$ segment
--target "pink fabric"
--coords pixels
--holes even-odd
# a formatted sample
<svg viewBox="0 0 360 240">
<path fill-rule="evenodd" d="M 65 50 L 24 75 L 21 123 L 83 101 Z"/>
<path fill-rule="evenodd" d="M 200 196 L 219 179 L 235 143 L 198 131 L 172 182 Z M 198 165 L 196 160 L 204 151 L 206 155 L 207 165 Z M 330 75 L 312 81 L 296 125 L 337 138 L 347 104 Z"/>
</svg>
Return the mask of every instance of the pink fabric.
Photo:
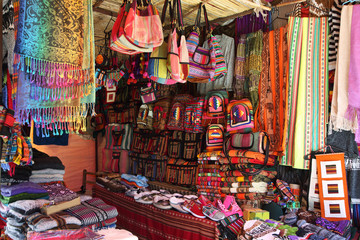
<svg viewBox="0 0 360 240">
<path fill-rule="evenodd" d="M 351 52 L 350 57 L 349 71 L 348 92 L 348 106 L 347 113 L 350 117 L 357 113 L 359 125 L 360 126 L 360 68 L 359 69 L 360 63 L 360 18 L 359 20 L 360 12 L 360 5 L 353 5 L 353 13 L 352 15 L 350 49 Z M 359 143 L 360 141 L 360 127 L 356 131 L 355 137 L 356 136 L 355 140 Z"/>
</svg>

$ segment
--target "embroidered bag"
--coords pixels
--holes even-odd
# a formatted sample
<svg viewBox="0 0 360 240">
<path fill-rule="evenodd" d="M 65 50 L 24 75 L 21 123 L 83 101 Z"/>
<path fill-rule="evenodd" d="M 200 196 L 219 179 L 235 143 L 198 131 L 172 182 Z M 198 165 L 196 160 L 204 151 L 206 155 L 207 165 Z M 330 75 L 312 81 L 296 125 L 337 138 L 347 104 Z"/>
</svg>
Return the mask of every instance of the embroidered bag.
<svg viewBox="0 0 360 240">
<path fill-rule="evenodd" d="M 105 149 L 120 150 L 129 150 L 131 145 L 132 140 L 133 130 L 130 124 L 110 124 L 105 127 L 105 137 L 106 141 L 105 145 Z"/>
<path fill-rule="evenodd" d="M 209 49 L 204 48 L 199 45 L 200 25 L 201 11 L 202 3 L 200 3 L 195 21 L 195 24 L 193 32 L 191 32 L 187 39 L 187 46 L 189 54 L 189 72 L 188 81 L 196 83 L 208 82 L 214 79 L 215 74 L 216 58 L 214 45 L 215 37 L 210 34 L 208 40 Z M 205 20 L 207 29 L 210 33 L 210 27 L 206 18 Z"/>
<path fill-rule="evenodd" d="M 190 161 L 194 161 L 197 160 L 197 154 L 201 152 L 201 146 L 203 134 L 201 133 L 195 134 L 197 133 L 188 133 L 181 131 L 173 131 L 170 138 L 169 142 L 168 155 L 171 158 L 182 159 Z"/>
<path fill-rule="evenodd" d="M 182 16 L 181 1 L 179 0 L 175 0 L 173 9 L 175 13 L 177 9 L 180 33 L 180 44 L 178 47 L 178 37 L 176 29 L 175 18 L 175 14 L 171 14 L 173 17 L 172 21 L 173 31 L 169 34 L 168 45 L 168 52 L 167 65 L 168 69 L 171 74 L 172 79 L 180 83 L 186 83 L 189 71 L 189 55 L 188 50 L 186 45 L 186 41 L 184 29 Z"/>
<path fill-rule="evenodd" d="M 208 126 L 206 134 L 206 150 L 209 151 L 213 151 L 220 150 L 223 148 L 224 136 L 224 127 L 220 124 L 212 124 Z"/>
<path fill-rule="evenodd" d="M 151 85 L 149 86 L 140 88 L 140 95 L 142 103 L 151 103 L 156 101 L 157 100 L 156 95 L 155 89 Z"/>
<path fill-rule="evenodd" d="M 124 34 L 129 41 L 135 45 L 139 47 L 146 48 L 152 48 L 159 47 L 163 42 L 163 31 L 160 17 L 156 8 L 152 5 L 150 0 L 145 10 L 140 10 L 137 5 L 137 1 L 132 1 L 130 10 L 126 18 L 124 29 Z"/>
<path fill-rule="evenodd" d="M 231 149 L 247 149 L 251 151 L 259 152 L 264 154 L 266 150 L 266 146 L 270 141 L 269 136 L 264 132 L 256 132 L 254 133 L 239 133 L 231 134 L 230 137 L 230 144 L 228 147 L 229 151 Z"/>
<path fill-rule="evenodd" d="M 132 175 L 141 175 L 146 177 L 152 181 L 164 181 L 166 170 L 167 157 L 166 156 L 162 156 L 143 154 L 135 153 L 131 153 L 130 157 L 131 163 L 131 167 L 130 167 Z"/>
<path fill-rule="evenodd" d="M 173 80 L 167 66 L 168 45 L 166 41 L 164 41 L 160 47 L 154 48 L 153 52 L 151 53 L 148 65 L 148 74 L 151 80 L 161 84 L 171 85 L 177 83 L 177 81 Z M 164 24 L 167 7 L 171 8 L 170 6 L 170 2 L 167 0 L 165 0 L 162 12 L 161 20 Z"/>
<path fill-rule="evenodd" d="M 251 132 L 254 127 L 253 113 L 253 109 L 251 103 L 249 99 L 243 99 L 241 100 L 234 100 L 230 102 L 227 106 L 227 131 L 231 133 L 239 132 L 244 133 L 246 133 Z"/>
<path fill-rule="evenodd" d="M 167 125 L 167 129 L 172 130 L 184 130 L 184 119 L 185 111 L 187 103 L 191 102 L 193 98 L 192 97 L 191 95 L 187 94 L 182 94 L 176 96 L 173 101 L 171 110 L 170 111 L 169 117 Z"/>
<path fill-rule="evenodd" d="M 184 125 L 185 129 L 186 132 L 199 133 L 203 132 L 202 121 L 203 110 L 204 102 L 204 97 L 198 97 L 200 98 L 195 98 L 193 102 L 187 105 L 185 111 L 185 121 Z"/>
<path fill-rule="evenodd" d="M 153 127 L 153 104 L 142 104 L 140 107 L 138 114 L 137 121 L 137 127 L 141 129 L 152 129 Z"/>
<path fill-rule="evenodd" d="M 156 95 L 157 99 L 168 98 L 175 96 L 177 91 L 177 85 L 167 85 L 156 83 L 154 83 L 154 88 L 156 92 Z"/>
<path fill-rule="evenodd" d="M 164 98 L 166 99 L 162 99 L 156 102 L 154 106 L 154 120 L 153 125 L 154 129 L 163 130 L 165 130 L 169 115 L 169 113 L 171 105 L 171 98 Z"/>
<path fill-rule="evenodd" d="M 165 181 L 172 184 L 186 186 L 192 186 L 196 184 L 197 170 L 198 165 L 196 161 L 185 161 L 181 159 L 176 159 L 172 158 L 168 160 L 167 165 L 166 177 Z"/>
<path fill-rule="evenodd" d="M 206 127 L 211 124 L 220 124 L 225 125 L 226 123 L 226 107 L 228 103 L 228 95 L 227 91 L 223 90 L 217 90 L 215 91 L 211 91 L 206 94 L 205 99 L 203 115 L 202 120 L 202 124 L 205 128 Z"/>
</svg>

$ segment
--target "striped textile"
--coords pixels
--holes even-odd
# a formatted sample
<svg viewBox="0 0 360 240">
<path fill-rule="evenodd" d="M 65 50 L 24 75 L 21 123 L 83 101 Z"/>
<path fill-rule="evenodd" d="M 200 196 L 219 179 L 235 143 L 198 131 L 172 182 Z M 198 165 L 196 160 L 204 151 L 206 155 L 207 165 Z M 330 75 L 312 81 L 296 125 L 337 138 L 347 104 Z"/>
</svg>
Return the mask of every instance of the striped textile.
<svg viewBox="0 0 360 240">
<path fill-rule="evenodd" d="M 117 209 L 114 207 L 107 204 L 102 200 L 98 198 L 94 198 L 83 202 L 79 205 L 73 207 L 66 210 L 64 211 L 71 215 L 75 217 L 81 221 L 82 226 L 86 226 L 94 224 L 105 221 L 105 220 L 117 217 L 118 213 Z"/>
<path fill-rule="evenodd" d="M 219 232 L 217 228 L 217 222 L 206 219 L 200 219 L 187 214 L 180 213 L 172 210 L 162 210 L 151 205 L 146 205 L 135 202 L 133 198 L 125 196 L 124 194 L 111 192 L 99 186 L 94 185 L 93 190 L 94 197 L 100 197 L 107 203 L 115 206 L 120 214 L 117 217 L 117 227 L 126 229 L 141 239 L 155 239 L 160 240 L 171 239 L 178 240 L 182 239 L 187 240 L 187 239 L 191 240 L 195 239 L 200 240 L 208 240 L 219 239 Z"/>
<path fill-rule="evenodd" d="M 288 27 L 289 59 L 289 79 L 287 88 L 288 90 L 284 134 L 283 146 L 285 150 L 284 156 L 281 160 L 281 165 L 291 166 L 298 169 L 309 169 L 309 160 L 304 160 L 304 156 L 308 154 L 313 150 L 317 150 L 325 146 L 326 127 L 328 107 L 328 67 L 327 63 L 328 55 L 328 27 L 327 18 L 302 18 L 290 17 Z"/>
<path fill-rule="evenodd" d="M 259 160 L 259 159 L 243 157 L 230 157 L 230 159 L 229 159 L 225 157 L 221 157 L 219 160 L 219 163 L 222 164 L 250 164 L 259 164 L 263 165 L 264 163 L 264 159 Z M 275 162 L 275 159 L 270 157 L 269 158 L 267 164 L 269 166 L 274 166 Z"/>
<path fill-rule="evenodd" d="M 130 124 L 118 124 L 114 125 L 107 125 L 105 128 L 105 136 L 106 140 L 105 149 L 120 150 L 130 150 L 131 142 L 132 140 L 133 130 Z"/>
<path fill-rule="evenodd" d="M 255 126 L 257 131 L 265 131 L 269 136 L 270 140 L 270 151 L 277 155 L 281 155 L 283 150 L 282 148 L 284 120 L 284 114 L 286 101 L 286 96 L 287 70 L 288 66 L 287 61 L 287 54 L 288 50 L 287 46 L 286 27 L 280 27 L 282 28 L 263 34 L 263 45 L 262 60 L 263 58 L 259 92 L 259 106 L 255 118 Z"/>
<path fill-rule="evenodd" d="M 81 226 L 81 222 L 75 217 L 63 212 L 56 213 L 49 216 L 36 212 L 26 218 L 27 223 L 31 230 L 34 231 L 39 232 L 48 230 L 53 229 L 68 229 L 69 227 L 68 225 L 76 226 L 80 227 Z"/>
<path fill-rule="evenodd" d="M 244 97 L 248 97 L 248 89 L 245 89 L 246 83 L 245 85 L 246 79 L 246 72 L 245 74 L 246 69 L 245 65 L 246 49 L 246 35 L 244 34 L 240 36 L 238 45 L 237 46 L 236 56 L 235 63 L 235 71 L 234 92 L 234 99 L 243 99 Z"/>
</svg>

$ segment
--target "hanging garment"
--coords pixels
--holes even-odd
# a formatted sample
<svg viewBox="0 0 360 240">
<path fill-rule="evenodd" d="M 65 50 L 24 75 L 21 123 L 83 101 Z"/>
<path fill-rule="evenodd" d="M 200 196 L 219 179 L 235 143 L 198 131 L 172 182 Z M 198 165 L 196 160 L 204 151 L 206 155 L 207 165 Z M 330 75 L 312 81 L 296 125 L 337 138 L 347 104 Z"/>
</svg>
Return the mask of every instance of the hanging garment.
<svg viewBox="0 0 360 240">
<path fill-rule="evenodd" d="M 358 124 L 355 116 L 349 120 L 346 115 L 347 108 L 349 104 L 348 88 L 349 82 L 349 74 L 350 60 L 349 62 L 351 52 L 350 48 L 351 42 L 351 32 L 352 18 L 353 6 L 343 6 L 341 17 L 340 36 L 339 40 L 338 53 L 338 57 L 339 61 L 336 62 L 335 76 L 330 118 L 329 129 L 330 134 L 334 130 L 346 130 L 350 131 L 355 132 L 358 127 Z"/>
<path fill-rule="evenodd" d="M 258 110 L 255 117 L 255 124 L 257 131 L 264 131 L 270 136 L 270 151 L 279 156 L 283 150 L 282 145 L 283 140 L 284 116 L 286 101 L 287 68 L 287 57 L 288 51 L 286 34 L 287 36 L 287 30 L 285 26 L 279 29 L 265 33 L 263 39 L 262 64 L 261 77 L 259 87 L 259 99 Z"/>
<path fill-rule="evenodd" d="M 246 34 L 242 34 L 240 37 L 239 42 L 237 46 L 235 64 L 235 71 L 234 92 L 234 99 L 239 99 L 247 98 L 249 97 L 248 88 L 247 86 L 246 88 L 246 82 L 245 63 L 246 54 L 245 56 L 246 44 Z"/>
<path fill-rule="evenodd" d="M 202 83 L 198 84 L 197 88 L 200 95 L 206 95 L 207 92 L 212 90 L 216 90 L 227 89 L 225 90 L 230 91 L 232 90 L 234 70 L 235 50 L 235 43 L 234 38 L 228 36 L 224 34 L 220 35 L 216 35 L 215 38 L 217 39 L 222 51 L 226 65 L 227 70 L 227 74 L 226 75 L 219 78 L 215 81 L 206 83 Z M 207 48 L 207 42 L 205 42 L 203 47 Z"/>
<path fill-rule="evenodd" d="M 31 2 L 20 0 L 19 20 L 15 51 L 20 60 L 16 67 L 19 76 L 18 84 L 16 118 L 20 123 L 28 123 L 31 116 L 35 123 L 43 125 L 53 123 L 58 129 L 64 129 L 66 124 L 70 122 L 74 123 L 75 128 L 80 128 L 82 122 L 85 118 L 89 109 L 94 113 L 95 94 L 94 87 L 94 61 L 93 18 L 91 1 L 76 1 L 72 0 L 60 1 L 53 0 L 45 3 L 37 1 Z M 38 26 L 28 22 L 42 22 L 41 32 Z M 57 21 L 60 17 L 61 21 Z"/>
<path fill-rule="evenodd" d="M 304 156 L 308 154 L 313 150 L 317 150 L 324 147 L 325 143 L 327 114 L 328 108 L 328 68 L 327 64 L 328 56 L 328 27 L 327 18 L 302 18 L 290 17 L 288 27 L 289 57 L 289 78 L 287 86 L 287 99 L 283 146 L 285 150 L 284 156 L 282 158 L 280 164 L 291 166 L 298 169 L 309 169 L 309 160 L 304 160 Z"/>
</svg>

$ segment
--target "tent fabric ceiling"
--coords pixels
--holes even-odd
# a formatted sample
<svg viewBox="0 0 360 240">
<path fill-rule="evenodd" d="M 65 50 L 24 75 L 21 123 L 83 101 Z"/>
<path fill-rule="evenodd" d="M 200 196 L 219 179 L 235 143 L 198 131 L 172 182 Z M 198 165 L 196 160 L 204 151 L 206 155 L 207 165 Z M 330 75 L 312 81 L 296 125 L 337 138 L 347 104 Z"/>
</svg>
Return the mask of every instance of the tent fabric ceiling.
<svg viewBox="0 0 360 240">
<path fill-rule="evenodd" d="M 252 0 L 181 0 L 184 22 L 185 26 L 193 25 L 197 12 L 198 7 L 201 2 L 206 3 L 206 7 L 208 15 L 209 21 L 213 20 L 223 18 L 230 16 L 234 16 L 237 14 L 248 11 L 256 7 L 256 3 L 252 2 Z M 105 29 L 109 22 L 111 18 L 114 20 L 116 19 L 116 15 L 123 1 L 124 0 L 93 0 L 94 10 L 95 36 L 99 35 L 103 36 L 103 30 L 110 31 L 114 21 L 111 21 L 107 29 Z M 152 0 L 152 4 L 158 8 L 160 14 L 164 3 L 164 0 Z M 99 9 L 104 10 L 108 13 L 112 13 L 113 16 L 96 11 Z M 204 21 L 203 16 L 202 17 L 202 21 Z"/>
</svg>

